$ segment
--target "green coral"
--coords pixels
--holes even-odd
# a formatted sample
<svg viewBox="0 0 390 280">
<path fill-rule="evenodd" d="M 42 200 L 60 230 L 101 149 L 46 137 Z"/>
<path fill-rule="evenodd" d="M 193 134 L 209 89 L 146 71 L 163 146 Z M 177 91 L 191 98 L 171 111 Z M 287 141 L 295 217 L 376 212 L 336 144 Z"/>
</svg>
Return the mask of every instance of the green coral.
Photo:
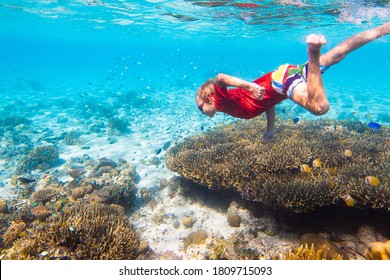
<svg viewBox="0 0 390 280">
<path fill-rule="evenodd" d="M 384 126 L 377 132 L 359 122 L 333 121 L 329 120 L 311 121 L 301 121 L 295 125 L 287 122 L 278 124 L 275 141 L 268 143 L 262 141 L 261 136 L 266 127 L 257 120 L 251 120 L 218 127 L 203 134 L 191 137 L 168 150 L 166 160 L 168 168 L 184 177 L 213 189 L 233 189 L 240 193 L 244 199 L 263 203 L 275 208 L 291 209 L 297 212 L 307 211 L 341 202 L 347 194 L 353 198 L 355 207 L 367 207 L 379 209 L 390 209 L 390 178 L 389 174 L 390 166 L 389 154 L 390 149 L 389 128 Z M 374 185 L 367 183 L 366 176 L 379 178 L 380 184 Z M 345 150 L 350 150 L 353 156 L 346 156 Z"/>
</svg>

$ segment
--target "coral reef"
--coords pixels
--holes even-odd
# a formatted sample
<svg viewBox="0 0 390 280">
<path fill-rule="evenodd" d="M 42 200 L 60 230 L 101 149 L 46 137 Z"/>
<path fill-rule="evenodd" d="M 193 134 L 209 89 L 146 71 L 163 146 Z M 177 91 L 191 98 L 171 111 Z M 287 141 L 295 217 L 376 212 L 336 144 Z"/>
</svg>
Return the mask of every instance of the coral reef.
<svg viewBox="0 0 390 280">
<path fill-rule="evenodd" d="M 7 251 L 5 259 L 76 259 L 80 260 L 111 259 L 134 259 L 137 255 L 137 249 L 139 245 L 139 240 L 128 221 L 127 217 L 122 213 L 118 212 L 112 207 L 100 204 L 77 204 L 60 215 L 56 216 L 51 216 L 46 222 L 36 225 L 28 230 L 22 237 L 20 233 L 25 230 L 25 227 L 18 227 L 7 235 L 6 243 L 9 244 L 13 242 L 13 246 Z"/>
<path fill-rule="evenodd" d="M 369 248 L 365 254 L 365 257 L 370 260 L 390 260 L 390 240 L 389 240 L 385 242 L 374 242 L 370 244 Z"/>
<path fill-rule="evenodd" d="M 390 169 L 390 150 L 389 127 L 383 127 L 375 131 L 359 122 L 338 121 L 334 120 L 304 121 L 294 124 L 286 122 L 278 124 L 278 132 L 274 141 L 269 143 L 262 141 L 260 134 L 266 127 L 257 120 L 251 120 L 217 127 L 200 135 L 190 137 L 167 150 L 166 161 L 168 168 L 184 177 L 213 189 L 232 189 L 240 193 L 242 197 L 250 201 L 261 202 L 271 207 L 289 209 L 299 212 L 303 212 L 334 204 L 338 204 L 353 207 L 381 209 L 390 209 L 390 179 L 388 170 Z M 343 197 L 351 197 L 345 204 Z"/>
<path fill-rule="evenodd" d="M 128 129 L 129 123 L 125 120 L 124 120 L 117 118 L 112 118 L 108 120 L 108 123 L 109 133 L 113 135 L 120 135 L 129 131 L 129 127 Z"/>
<path fill-rule="evenodd" d="M 80 139 L 81 133 L 78 131 L 69 131 L 71 132 L 64 133 L 62 136 L 62 137 L 64 144 L 72 146 L 79 145 L 80 145 L 84 142 Z"/>
<path fill-rule="evenodd" d="M 37 191 L 32 194 L 32 202 L 40 202 L 44 204 L 45 203 L 50 201 L 55 198 L 59 196 L 60 192 L 56 189 L 51 187 L 47 187 Z"/>
<path fill-rule="evenodd" d="M 309 247 L 306 243 L 305 245 L 300 245 L 299 247 L 287 252 L 286 253 L 281 255 L 278 259 L 287 260 L 343 260 L 342 256 L 338 255 L 334 255 L 330 256 L 329 255 L 326 250 L 322 249 L 320 249 L 316 250 L 314 245 L 313 244 Z"/>
<path fill-rule="evenodd" d="M 57 148 L 55 146 L 51 145 L 41 145 L 43 146 L 38 146 L 33 149 L 33 150 L 29 152 L 29 154 L 23 157 L 22 158 L 16 168 L 16 173 L 19 174 L 26 172 L 29 172 L 34 169 L 38 167 L 42 164 L 47 164 L 51 161 L 56 161 L 59 157 L 59 152 Z"/>
</svg>

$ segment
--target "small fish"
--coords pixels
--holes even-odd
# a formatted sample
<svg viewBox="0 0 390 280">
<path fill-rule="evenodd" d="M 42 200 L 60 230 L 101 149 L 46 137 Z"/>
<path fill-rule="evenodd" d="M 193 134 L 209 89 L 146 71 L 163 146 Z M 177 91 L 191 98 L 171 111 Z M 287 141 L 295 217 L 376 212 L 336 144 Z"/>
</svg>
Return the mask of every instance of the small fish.
<svg viewBox="0 0 390 280">
<path fill-rule="evenodd" d="M 379 123 L 373 122 L 372 122 L 368 123 L 368 125 L 369 127 L 377 130 L 381 129 L 381 125 Z"/>
<path fill-rule="evenodd" d="M 39 256 L 44 257 L 49 254 L 47 251 L 44 251 L 40 253 Z"/>
<path fill-rule="evenodd" d="M 160 154 L 162 150 L 160 147 L 156 152 L 156 155 Z"/>
<path fill-rule="evenodd" d="M 373 186 L 377 187 L 377 185 L 378 187 L 381 183 L 378 177 L 374 176 L 366 176 L 365 178 L 365 182 L 370 185 Z"/>
<path fill-rule="evenodd" d="M 347 148 L 344 152 L 344 154 L 347 158 L 351 158 L 352 156 L 352 151 L 348 149 Z"/>
<path fill-rule="evenodd" d="M 39 205 L 39 201 L 38 203 L 37 201 L 33 203 L 29 206 L 32 208 L 33 208 Z"/>
<path fill-rule="evenodd" d="M 347 195 L 342 196 L 342 198 L 345 202 L 347 206 L 354 206 L 356 203 L 355 199 L 351 196 L 349 194 L 345 194 Z"/>
<path fill-rule="evenodd" d="M 286 113 L 287 112 L 287 108 L 285 107 L 282 108 L 282 113 Z"/>
<path fill-rule="evenodd" d="M 300 166 L 300 170 L 305 173 L 310 173 L 311 171 L 311 167 L 310 169 L 309 165 L 305 164 L 303 164 Z"/>
<path fill-rule="evenodd" d="M 319 158 L 315 158 L 317 159 L 313 160 L 312 164 L 314 167 L 321 168 L 322 166 L 322 164 Z"/>
<path fill-rule="evenodd" d="M 70 232 L 74 232 L 76 230 L 71 226 L 69 226 L 69 230 Z"/>
<path fill-rule="evenodd" d="M 297 117 L 293 119 L 293 123 L 295 124 L 299 122 L 299 118 Z"/>
<path fill-rule="evenodd" d="M 23 178 L 25 177 L 20 177 L 19 176 L 18 181 L 23 184 L 28 184 L 34 182 L 35 182 L 37 181 L 33 179 Z"/>
<path fill-rule="evenodd" d="M 330 179 L 327 183 L 327 186 L 331 188 L 334 188 L 335 187 L 335 183 L 331 180 Z"/>
<path fill-rule="evenodd" d="M 371 118 L 371 114 L 367 113 L 369 114 L 366 114 L 366 118 L 370 119 Z"/>
<path fill-rule="evenodd" d="M 336 173 L 337 169 L 335 168 L 327 168 L 325 171 L 328 176 L 334 176 Z"/>
</svg>

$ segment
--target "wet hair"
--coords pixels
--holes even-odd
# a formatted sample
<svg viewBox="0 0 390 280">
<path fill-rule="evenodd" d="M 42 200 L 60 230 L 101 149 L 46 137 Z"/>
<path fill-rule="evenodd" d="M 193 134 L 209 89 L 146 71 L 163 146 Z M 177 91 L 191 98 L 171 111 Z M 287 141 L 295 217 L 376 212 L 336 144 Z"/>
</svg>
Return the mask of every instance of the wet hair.
<svg viewBox="0 0 390 280">
<path fill-rule="evenodd" d="M 215 78 L 210 78 L 199 87 L 196 94 L 196 100 L 198 104 L 199 102 L 207 97 L 207 93 L 204 92 L 205 89 L 211 85 L 213 85 L 215 81 Z"/>
</svg>

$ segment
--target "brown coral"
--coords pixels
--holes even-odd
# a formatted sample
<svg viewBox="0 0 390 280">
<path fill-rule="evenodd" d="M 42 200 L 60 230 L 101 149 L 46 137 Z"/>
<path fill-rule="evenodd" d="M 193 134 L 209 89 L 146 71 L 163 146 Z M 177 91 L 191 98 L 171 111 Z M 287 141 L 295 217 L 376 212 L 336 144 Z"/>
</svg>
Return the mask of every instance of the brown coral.
<svg viewBox="0 0 390 280">
<path fill-rule="evenodd" d="M 80 204 L 73 207 L 61 215 L 57 216 L 53 216 L 45 223 L 38 227 L 31 228 L 27 235 L 19 239 L 15 242 L 13 247 L 9 249 L 7 257 L 11 259 L 93 259 L 134 259 L 139 245 L 139 240 L 128 221 L 127 217 L 122 213 L 118 212 L 109 206 L 98 204 Z"/>
<path fill-rule="evenodd" d="M 36 202 L 40 202 L 45 203 L 50 201 L 55 198 L 59 195 L 59 191 L 56 189 L 51 187 L 47 187 L 37 191 L 38 192 L 33 193 L 32 197 L 32 201 Z"/>
<path fill-rule="evenodd" d="M 8 246 L 12 245 L 12 243 L 22 236 L 26 229 L 26 225 L 23 221 L 19 220 L 15 221 L 14 221 L 10 227 L 7 230 L 3 237 L 6 246 Z"/>
<path fill-rule="evenodd" d="M 166 160 L 168 168 L 184 177 L 213 189 L 227 188 L 236 190 L 246 199 L 263 203 L 272 207 L 291 209 L 298 212 L 310 210 L 337 203 L 345 205 L 342 199 L 348 193 L 356 202 L 354 207 L 367 207 L 379 209 L 390 209 L 390 179 L 388 170 L 390 169 L 390 144 L 388 140 L 389 128 L 382 126 L 381 130 L 372 132 L 367 125 L 356 122 L 333 121 L 329 120 L 313 121 L 301 121 L 297 124 L 280 123 L 275 141 L 265 144 L 259 135 L 266 127 L 255 120 L 218 127 L 200 135 L 189 138 L 168 150 Z M 365 179 L 368 175 L 379 177 L 380 185 L 376 186 L 368 184 Z M 352 152 L 345 155 L 346 149 Z"/>
</svg>

